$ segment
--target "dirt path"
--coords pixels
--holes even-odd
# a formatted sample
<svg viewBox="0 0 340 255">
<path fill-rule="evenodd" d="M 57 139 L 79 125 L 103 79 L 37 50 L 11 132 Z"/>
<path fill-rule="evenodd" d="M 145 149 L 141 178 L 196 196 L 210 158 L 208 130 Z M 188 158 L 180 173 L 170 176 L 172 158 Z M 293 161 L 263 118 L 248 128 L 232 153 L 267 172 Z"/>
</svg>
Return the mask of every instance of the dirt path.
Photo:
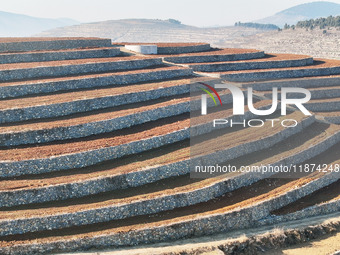
<svg viewBox="0 0 340 255">
<path fill-rule="evenodd" d="M 175 255 L 184 254 L 225 254 L 216 247 L 223 245 L 227 245 L 236 242 L 245 242 L 249 237 L 270 236 L 278 236 L 282 234 L 283 230 L 292 229 L 304 229 L 311 226 L 324 225 L 331 223 L 338 223 L 340 220 L 339 212 L 333 214 L 325 215 L 294 221 L 281 223 L 275 226 L 267 226 L 244 230 L 230 231 L 232 232 L 197 238 L 188 239 L 166 243 L 161 243 L 149 245 L 145 245 L 136 247 L 130 247 L 113 250 L 94 250 L 86 252 L 66 253 L 58 255 L 122 255 L 162 255 L 171 254 Z M 324 255 L 333 253 L 340 248 L 340 232 L 335 235 L 325 235 L 326 238 L 321 238 L 288 248 L 267 251 L 267 253 L 260 253 L 267 255 L 277 255 L 281 254 L 298 255 L 319 255 Z M 289 250 L 292 253 L 285 253 Z"/>
<path fill-rule="evenodd" d="M 255 62 L 259 62 L 278 61 L 286 61 L 293 60 L 306 59 L 311 57 L 307 55 L 287 54 L 266 54 L 264 58 L 251 59 L 234 61 L 223 61 L 209 62 L 193 63 L 183 63 L 183 65 L 188 65 L 193 66 L 205 64 L 207 65 L 224 64 L 233 64 Z"/>
<path fill-rule="evenodd" d="M 340 233 L 338 233 L 334 235 L 327 235 L 327 237 L 318 238 L 318 239 L 305 243 L 297 245 L 295 245 L 289 248 L 280 249 L 271 251 L 264 253 L 266 255 L 304 255 L 308 254 L 317 255 L 328 255 L 333 254 L 340 250 Z"/>
</svg>

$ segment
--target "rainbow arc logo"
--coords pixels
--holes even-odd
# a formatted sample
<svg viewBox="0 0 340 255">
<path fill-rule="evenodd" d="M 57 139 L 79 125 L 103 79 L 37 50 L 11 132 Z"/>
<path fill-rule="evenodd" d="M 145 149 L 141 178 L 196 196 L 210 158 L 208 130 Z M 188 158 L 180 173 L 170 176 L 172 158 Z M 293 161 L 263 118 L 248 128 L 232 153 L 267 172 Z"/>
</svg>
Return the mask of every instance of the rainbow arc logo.
<svg viewBox="0 0 340 255">
<path fill-rule="evenodd" d="M 220 97 L 217 91 L 211 86 L 207 84 L 200 82 L 198 83 L 203 85 L 212 91 L 217 97 L 219 101 L 221 106 L 223 105 Z M 204 88 L 200 88 L 200 89 L 208 94 L 213 100 L 215 104 L 216 107 L 217 105 L 217 103 L 214 96 L 213 95 L 210 91 Z"/>
</svg>

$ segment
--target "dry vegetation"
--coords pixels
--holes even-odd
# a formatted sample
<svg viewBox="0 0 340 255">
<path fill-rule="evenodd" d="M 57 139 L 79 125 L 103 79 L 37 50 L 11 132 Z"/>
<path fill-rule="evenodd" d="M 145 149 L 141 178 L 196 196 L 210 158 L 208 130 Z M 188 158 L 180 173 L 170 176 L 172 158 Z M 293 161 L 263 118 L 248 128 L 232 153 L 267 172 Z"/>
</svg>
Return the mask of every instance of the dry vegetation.
<svg viewBox="0 0 340 255">
<path fill-rule="evenodd" d="M 305 54 L 316 57 L 340 59 L 340 30 L 333 28 L 329 29 L 325 29 L 325 33 L 323 29 L 315 28 L 314 30 L 298 29 L 293 30 L 291 29 L 280 31 L 268 31 L 254 35 L 240 38 L 235 41 L 227 41 L 218 44 L 218 46 L 231 47 L 254 48 L 268 52 L 288 53 Z"/>
<path fill-rule="evenodd" d="M 290 29 L 281 31 L 271 30 L 262 30 L 253 28 L 241 27 L 230 27 L 200 28 L 178 24 L 174 24 L 159 20 L 121 20 L 119 21 L 109 21 L 58 28 L 41 33 L 40 36 L 89 36 L 110 38 L 115 42 L 206 42 L 218 47 L 241 48 L 252 48 L 266 51 L 267 52 L 304 54 L 316 57 L 331 58 L 340 59 L 340 31 L 335 28 L 325 29 L 316 28 L 308 31 L 304 28 Z"/>
</svg>

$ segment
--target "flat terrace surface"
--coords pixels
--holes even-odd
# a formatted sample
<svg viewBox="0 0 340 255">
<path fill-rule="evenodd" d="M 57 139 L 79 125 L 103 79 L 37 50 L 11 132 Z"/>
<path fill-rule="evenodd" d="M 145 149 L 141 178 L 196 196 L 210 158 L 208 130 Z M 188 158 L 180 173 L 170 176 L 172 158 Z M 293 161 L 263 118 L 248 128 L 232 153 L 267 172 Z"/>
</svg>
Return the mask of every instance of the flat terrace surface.
<svg viewBox="0 0 340 255">
<path fill-rule="evenodd" d="M 163 119 L 155 122 L 143 124 L 137 127 L 117 131 L 85 139 L 68 140 L 67 142 L 56 142 L 48 145 L 36 146 L 32 147 L 23 146 L 20 148 L 5 150 L 0 150 L 0 156 L 1 160 L 21 160 L 44 157 L 56 156 L 58 155 L 88 151 L 93 149 L 97 149 L 119 145 L 140 140 L 141 138 L 145 139 L 166 134 L 171 132 L 175 132 L 185 128 L 188 128 L 190 124 L 189 114 L 173 117 L 170 119 Z"/>
<path fill-rule="evenodd" d="M 328 103 L 334 102 L 332 103 L 336 102 L 340 102 L 339 97 L 335 98 L 330 98 L 324 97 L 326 98 L 316 99 L 312 99 L 309 101 L 305 103 L 305 104 L 309 105 L 307 104 L 320 103 L 325 103 L 330 102 Z"/>
<path fill-rule="evenodd" d="M 55 118 L 24 122 L 26 121 L 15 123 L 18 125 L 5 124 L 2 128 L 0 124 L 0 133 L 7 132 L 12 132 L 17 131 L 49 129 L 60 127 L 79 125 L 89 123 L 101 121 L 108 120 L 124 116 L 131 115 L 152 110 L 156 110 L 164 107 L 178 104 L 188 102 L 190 101 L 190 97 L 187 93 L 186 95 L 175 96 L 170 98 L 163 98 L 154 100 L 147 102 L 136 103 L 108 108 L 106 109 L 74 114 L 68 116 Z"/>
<path fill-rule="evenodd" d="M 191 177 L 188 173 L 187 175 L 174 177 L 162 180 L 152 184 L 148 184 L 138 187 L 113 191 L 111 194 L 99 194 L 95 197 L 80 199 L 75 199 L 72 201 L 66 201 L 52 202 L 36 205 L 21 206 L 13 209 L 8 207 L 4 211 L 0 211 L 0 219 L 10 219 L 25 217 L 36 217 L 47 216 L 58 213 L 73 213 L 82 210 L 87 210 L 96 209 L 104 207 L 118 205 L 122 203 L 134 203 L 141 200 L 149 200 L 167 195 L 184 194 L 182 193 L 190 192 L 215 184 L 218 178 L 210 178 L 205 180 L 189 178 Z M 234 175 L 236 174 L 228 174 L 228 178 Z M 103 195 L 103 199 L 99 197 Z"/>
<path fill-rule="evenodd" d="M 203 64 L 205 65 L 224 64 L 242 63 L 247 62 L 264 62 L 274 61 L 291 60 L 295 60 L 311 58 L 311 57 L 307 55 L 287 54 L 266 54 L 265 57 L 261 58 L 245 60 L 233 61 L 206 62 L 190 63 L 182 63 L 180 64 L 193 66 L 197 65 L 201 65 Z"/>
<path fill-rule="evenodd" d="M 57 66 L 76 65 L 86 64 L 99 63 L 113 62 L 122 61 L 128 61 L 146 59 L 156 59 L 159 57 L 153 56 L 144 56 L 138 55 L 140 56 L 126 56 L 122 57 L 122 56 L 106 58 L 94 58 L 82 59 L 68 60 L 54 61 L 38 62 L 22 63 L 4 64 L 0 64 L 0 70 L 7 70 L 24 69 L 28 68 L 49 67 Z"/>
<path fill-rule="evenodd" d="M 46 173 L 38 175 L 17 177 L 12 180 L 0 180 L 0 191 L 12 191 L 20 189 L 32 189 L 40 187 L 69 183 L 77 183 L 96 178 L 103 178 L 131 172 L 137 172 L 146 169 L 189 159 L 190 154 L 189 141 L 185 140 L 174 144 L 164 146 L 154 150 L 143 152 L 137 155 L 132 155 L 116 160 L 106 162 L 102 164 L 79 169 L 73 169 L 65 171 L 50 173 Z M 338 130 L 334 130 L 334 126 L 321 123 L 315 122 L 305 130 L 286 138 L 284 144 L 278 144 L 266 149 L 248 154 L 232 160 L 227 161 L 228 164 L 238 167 L 245 165 L 250 165 L 271 164 L 284 158 L 295 154 L 309 147 L 321 142 L 326 137 L 333 134 Z M 234 127 L 232 131 L 236 135 L 239 130 Z M 201 146 L 199 143 L 197 146 Z"/>
<path fill-rule="evenodd" d="M 1 52 L 0 54 L 0 58 L 1 56 L 20 55 L 33 54 L 52 53 L 74 52 L 91 51 L 110 50 L 115 49 L 114 47 L 85 47 L 83 48 L 75 48 L 69 49 L 51 50 L 42 50 L 36 51 L 38 50 L 33 51 L 15 52 Z"/>
<path fill-rule="evenodd" d="M 225 196 L 205 202 L 190 206 L 180 208 L 151 215 L 146 215 L 133 217 L 126 219 L 101 223 L 79 227 L 67 228 L 60 230 L 46 231 L 21 235 L 2 237 L 0 238 L 2 246 L 10 246 L 18 244 L 30 243 L 35 242 L 44 243 L 61 240 L 90 238 L 96 236 L 140 230 L 147 228 L 155 228 L 193 220 L 208 217 L 212 215 L 228 213 L 239 208 L 243 208 L 251 206 L 285 194 L 287 192 L 307 184 L 312 181 L 320 178 L 324 174 L 312 174 L 297 180 L 285 179 L 264 179 L 250 186 L 244 187 L 229 193 Z"/>
<path fill-rule="evenodd" d="M 239 84 L 238 83 L 245 86 L 248 85 L 256 84 L 257 83 L 263 84 L 270 83 L 268 84 L 275 83 L 295 81 L 309 80 L 322 79 L 336 78 L 340 78 L 340 75 L 326 75 L 324 76 L 312 76 L 300 78 L 284 78 L 273 80 L 264 81 L 240 82 L 233 82 L 237 84 Z M 311 89 L 315 89 L 319 87 L 314 86 L 312 87 L 309 88 Z M 272 90 L 272 86 L 268 86 L 268 90 Z M 339 87 L 340 85 L 340 80 L 339 82 Z M 264 91 L 266 90 L 262 90 L 260 91 Z M 267 68 L 266 70 L 268 70 Z M 322 85 L 321 83 L 320 85 Z M 321 81 L 322 83 L 322 80 Z"/>
<path fill-rule="evenodd" d="M 205 77 L 201 77 L 197 78 L 193 78 L 173 79 L 165 81 L 157 82 L 150 82 L 137 84 L 126 86 L 113 87 L 109 88 L 87 90 L 70 92 L 68 93 L 55 93 L 52 95 L 48 95 L 36 96 L 14 99 L 4 100 L 0 100 L 0 110 L 18 108 L 22 108 L 34 106 L 45 105 L 68 102 L 85 99 L 98 98 L 107 96 L 124 95 L 122 94 L 136 93 L 146 91 L 151 91 L 157 89 L 166 88 L 188 84 L 201 81 L 202 82 L 206 81 L 213 80 L 213 78 Z"/>
<path fill-rule="evenodd" d="M 92 137 L 77 139 L 72 139 L 65 142 L 55 142 L 48 144 L 33 146 L 20 146 L 16 148 L 0 150 L 0 156 L 1 160 L 10 160 L 16 161 L 55 156 L 83 152 L 108 147 L 116 146 L 139 140 L 142 138 L 146 139 L 170 133 L 189 128 L 190 124 L 190 118 L 189 114 L 183 114 L 177 116 L 154 121 L 130 128 Z M 234 146 L 259 139 L 260 136 L 265 137 L 277 132 L 281 132 L 283 128 L 281 125 L 273 128 L 262 128 L 255 135 L 247 130 L 241 131 L 239 135 L 225 138 L 225 141 L 234 141 L 229 146 L 233 147 Z M 298 121 L 305 118 L 301 113 L 295 112 L 288 116 L 297 120 Z M 216 150 L 218 149 L 215 144 Z"/>
<path fill-rule="evenodd" d="M 94 37 L 4 37 L 0 38 L 0 43 L 22 42 L 26 42 L 45 41 L 54 41 L 73 40 L 95 40 L 102 39 L 104 38 Z"/>
<path fill-rule="evenodd" d="M 206 45 L 209 43 L 151 43 L 135 42 L 137 43 L 131 42 L 114 42 L 113 45 L 157 45 L 157 47 L 182 47 L 193 46 Z"/>
<path fill-rule="evenodd" d="M 175 54 L 162 55 L 160 54 L 155 56 L 164 57 L 172 57 L 199 56 L 219 55 L 227 55 L 238 54 L 251 53 L 262 52 L 261 50 L 251 49 L 230 48 L 229 48 L 226 48 L 222 49 L 212 49 L 208 51 L 201 52 L 185 53 L 179 54 Z"/>
<path fill-rule="evenodd" d="M 339 81 L 339 86 L 325 86 L 321 85 L 320 87 L 316 87 L 308 88 L 308 90 L 312 91 L 316 91 L 331 90 L 340 90 L 340 83 Z"/>
<path fill-rule="evenodd" d="M 340 180 L 338 180 L 330 185 L 316 191 L 286 206 L 272 212 L 272 214 L 277 215 L 283 215 L 291 213 L 302 210 L 308 207 L 328 202 L 338 200 L 340 199 Z"/>
<path fill-rule="evenodd" d="M 340 111 L 336 111 L 326 112 L 321 111 L 316 113 L 318 114 L 316 115 L 321 115 L 325 117 L 340 117 Z"/>
<path fill-rule="evenodd" d="M 159 66 L 156 68 L 147 68 L 135 70 L 121 71 L 122 70 L 116 71 L 107 72 L 105 73 L 95 74 L 77 75 L 60 77 L 50 78 L 40 78 L 32 79 L 25 81 L 20 81 L 8 82 L 0 83 L 0 87 L 12 86 L 25 85 L 41 83 L 56 82 L 66 81 L 71 80 L 80 80 L 89 78 L 93 78 L 108 77 L 115 75 L 122 75 L 135 74 L 151 72 L 156 71 L 178 70 L 185 69 L 187 69 L 186 68 L 178 66 L 167 66 L 159 67 Z"/>
<path fill-rule="evenodd" d="M 279 68 L 267 69 L 246 70 L 233 71 L 217 72 L 215 73 L 220 75 L 229 74 L 248 73 L 252 73 L 276 71 L 296 70 L 308 69 L 327 68 L 336 67 L 340 67 L 340 60 L 324 59 L 314 59 L 314 63 L 312 65 L 296 67 Z"/>
<path fill-rule="evenodd" d="M 339 86 L 324 86 L 321 84 L 320 83 L 320 87 L 312 87 L 308 88 L 309 91 L 314 92 L 322 91 L 335 90 L 340 90 L 340 80 L 339 82 Z M 268 86 L 268 90 L 261 90 L 262 93 L 262 91 L 265 92 L 270 91 L 270 92 L 272 91 L 272 87 Z M 314 77 L 306 77 L 306 79 L 311 78 L 316 78 Z M 323 77 L 326 78 L 331 77 L 333 76 L 325 76 L 327 77 Z M 324 97 L 327 98 L 327 96 Z M 321 99 L 323 98 L 318 98 Z M 335 77 L 334 75 L 333 77 Z M 339 75 L 338 77 L 340 77 Z"/>
<path fill-rule="evenodd" d="M 80 183 L 87 180 L 110 177 L 123 174 L 142 171 L 150 168 L 182 161 L 189 159 L 190 155 L 189 146 L 189 140 L 184 140 L 186 141 L 179 142 L 148 151 L 143 152 L 135 155 L 131 155 L 117 160 L 108 161 L 98 165 L 90 166 L 80 169 L 71 169 L 66 171 L 61 171 L 36 175 L 16 177 L 16 179 L 6 180 L 0 180 L 0 191 L 31 190 L 40 187 L 62 184 L 69 183 Z"/>
</svg>

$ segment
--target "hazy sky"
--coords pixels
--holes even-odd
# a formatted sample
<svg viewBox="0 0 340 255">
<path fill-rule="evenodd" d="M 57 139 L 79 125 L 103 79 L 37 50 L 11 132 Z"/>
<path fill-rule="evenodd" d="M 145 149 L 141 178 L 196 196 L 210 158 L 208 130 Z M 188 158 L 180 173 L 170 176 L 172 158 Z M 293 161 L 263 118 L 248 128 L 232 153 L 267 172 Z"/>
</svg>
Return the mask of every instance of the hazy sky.
<svg viewBox="0 0 340 255">
<path fill-rule="evenodd" d="M 237 21 L 251 21 L 272 15 L 277 12 L 295 5 L 303 3 L 311 2 L 311 0 L 0 0 L 0 10 L 4 11 L 24 14 L 38 17 L 55 18 L 65 17 L 74 19 L 82 22 L 86 22 L 130 18 L 154 18 L 165 19 L 172 18 L 180 20 L 185 24 L 200 26 L 227 25 L 232 25 Z M 340 0 L 332 0 L 332 2 L 340 3 Z"/>
</svg>

